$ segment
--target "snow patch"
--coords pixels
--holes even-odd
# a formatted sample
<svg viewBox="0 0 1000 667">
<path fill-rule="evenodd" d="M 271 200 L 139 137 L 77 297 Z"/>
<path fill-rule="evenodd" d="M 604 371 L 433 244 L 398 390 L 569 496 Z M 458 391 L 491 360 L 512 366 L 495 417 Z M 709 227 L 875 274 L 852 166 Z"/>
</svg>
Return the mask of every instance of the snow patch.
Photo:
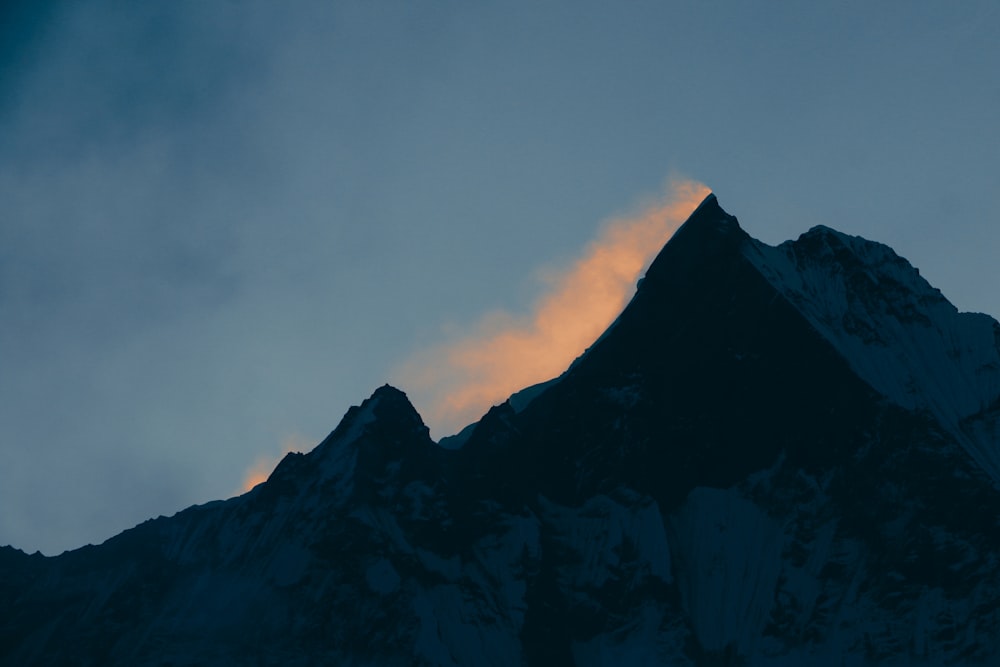
<svg viewBox="0 0 1000 667">
<path fill-rule="evenodd" d="M 573 642 L 571 649 L 575 665 L 579 667 L 594 667 L 618 665 L 657 667 L 663 665 L 678 667 L 694 666 L 694 662 L 684 654 L 686 634 L 683 627 L 671 627 L 664 617 L 663 608 L 647 603 L 638 612 L 628 627 L 622 631 L 601 633 L 584 642 Z"/>
<path fill-rule="evenodd" d="M 623 504 L 605 495 L 597 495 L 578 508 L 563 507 L 540 497 L 546 523 L 551 523 L 560 542 L 576 553 L 577 564 L 572 570 L 570 585 L 575 588 L 599 587 L 614 575 L 612 570 L 622 564 L 623 553 L 628 551 L 635 562 L 647 565 L 649 574 L 668 584 L 672 581 L 670 550 L 658 504 L 652 498 L 637 496 L 627 504 Z"/>
<path fill-rule="evenodd" d="M 507 516 L 500 522 L 500 531 L 479 541 L 466 561 L 457 558 L 443 559 L 426 550 L 417 550 L 418 558 L 425 567 L 446 579 L 447 583 L 421 590 L 413 596 L 413 609 L 419 624 L 415 652 L 430 665 L 464 665 L 479 664 L 503 666 L 521 663 L 520 644 L 516 639 L 521 631 L 527 606 L 525 600 L 524 558 L 538 560 L 540 549 L 538 520 L 533 516 Z"/>
<path fill-rule="evenodd" d="M 725 490 L 700 487 L 693 489 L 684 504 L 668 520 L 671 550 L 674 556 L 674 572 L 681 595 L 681 602 L 691 621 L 694 633 L 704 651 L 718 654 L 734 651 L 738 655 L 746 656 L 754 653 L 758 639 L 768 620 L 782 563 L 781 555 L 785 540 L 781 526 L 734 489 Z"/>
</svg>

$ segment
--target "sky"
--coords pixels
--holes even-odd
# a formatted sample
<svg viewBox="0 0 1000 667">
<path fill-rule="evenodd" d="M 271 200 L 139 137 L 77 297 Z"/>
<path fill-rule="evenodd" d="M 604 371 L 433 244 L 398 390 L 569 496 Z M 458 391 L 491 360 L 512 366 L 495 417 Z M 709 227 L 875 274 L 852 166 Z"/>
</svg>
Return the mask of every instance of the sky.
<svg viewBox="0 0 1000 667">
<path fill-rule="evenodd" d="M 0 14 L 0 543 L 50 554 L 100 541 L 146 519 L 235 494 L 267 472 L 284 452 L 308 450 L 334 428 L 345 412 L 387 381 L 407 392 L 437 437 L 450 434 L 515 388 L 559 374 L 630 297 L 638 275 L 699 196 L 711 189 L 751 235 L 773 245 L 821 224 L 890 244 L 961 309 L 1000 315 L 1000 122 L 1000 6 L 993 0 L 805 3 L 667 2 L 235 2 L 223 0 L 138 3 L 91 1 L 4 2 Z"/>
</svg>

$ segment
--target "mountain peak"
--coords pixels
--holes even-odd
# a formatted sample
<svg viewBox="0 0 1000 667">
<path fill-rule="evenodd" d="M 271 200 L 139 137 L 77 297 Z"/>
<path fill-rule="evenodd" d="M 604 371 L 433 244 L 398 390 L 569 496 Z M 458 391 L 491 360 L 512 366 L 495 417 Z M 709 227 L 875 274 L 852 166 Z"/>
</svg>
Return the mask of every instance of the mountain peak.
<svg viewBox="0 0 1000 667">
<path fill-rule="evenodd" d="M 370 398 L 373 399 L 384 399 L 396 401 L 402 400 L 403 401 L 409 402 L 407 395 L 401 390 L 387 383 L 374 390 Z"/>
<path fill-rule="evenodd" d="M 729 234 L 736 230 L 740 229 L 737 219 L 724 210 L 719 203 L 717 196 L 711 192 L 696 208 L 674 235 L 673 238 L 680 238 L 693 233 L 723 235 Z"/>
<path fill-rule="evenodd" d="M 428 430 L 421 417 L 405 393 L 389 384 L 385 384 L 377 389 L 358 406 L 351 406 L 337 427 L 317 449 L 323 448 L 330 441 L 355 441 L 371 430 L 383 430 L 387 428 L 402 429 L 424 433 Z"/>
<path fill-rule="evenodd" d="M 374 391 L 372 395 L 365 403 L 371 403 L 373 412 L 378 420 L 389 420 L 408 424 L 417 430 L 428 431 L 415 407 L 411 403 L 406 393 L 389 384 L 385 384 Z"/>
<path fill-rule="evenodd" d="M 840 236 L 845 236 L 842 232 L 822 224 L 819 224 L 812 227 L 804 233 L 800 235 L 800 238 L 804 237 L 828 235 L 829 234 Z"/>
<path fill-rule="evenodd" d="M 741 229 L 736 217 L 729 214 L 720 205 L 715 194 L 709 194 L 674 234 L 650 265 L 643 282 L 644 286 L 666 280 L 688 282 L 694 276 L 699 274 L 698 267 L 731 253 L 732 249 L 750 237 Z"/>
</svg>

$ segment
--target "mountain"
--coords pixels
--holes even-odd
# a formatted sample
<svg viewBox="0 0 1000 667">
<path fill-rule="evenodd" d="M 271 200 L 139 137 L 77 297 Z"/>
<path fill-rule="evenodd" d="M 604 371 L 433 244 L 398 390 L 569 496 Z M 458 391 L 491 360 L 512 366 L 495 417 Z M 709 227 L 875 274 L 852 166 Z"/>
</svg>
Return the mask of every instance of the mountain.
<svg viewBox="0 0 1000 667">
<path fill-rule="evenodd" d="M 889 247 L 819 226 L 775 248 L 754 240 L 709 196 L 658 255 L 621 316 L 561 377 L 515 395 L 443 447 L 436 444 L 404 393 L 386 385 L 348 412 L 334 431 L 310 453 L 287 455 L 264 484 L 241 496 L 150 520 L 103 543 L 49 558 L 0 548 L 0 664 L 7 665 L 622 665 L 726 665 L 997 664 L 1000 655 L 1000 324 L 986 315 L 960 313 Z"/>
</svg>

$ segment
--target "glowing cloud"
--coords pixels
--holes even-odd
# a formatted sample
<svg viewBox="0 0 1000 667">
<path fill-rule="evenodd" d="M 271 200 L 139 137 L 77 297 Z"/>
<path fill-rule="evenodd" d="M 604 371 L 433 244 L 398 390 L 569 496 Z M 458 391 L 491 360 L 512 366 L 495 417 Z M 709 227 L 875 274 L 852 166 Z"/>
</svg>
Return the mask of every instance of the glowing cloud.
<svg viewBox="0 0 1000 667">
<path fill-rule="evenodd" d="M 398 384 L 409 392 L 438 435 L 452 433 L 485 413 L 491 405 L 502 401 L 517 390 L 557 376 L 608 327 L 632 295 L 638 277 L 666 241 L 711 191 L 700 183 L 686 180 L 670 182 L 667 196 L 635 216 L 608 221 L 600 235 L 568 269 L 550 278 L 548 290 L 538 299 L 529 315 L 518 317 L 499 311 L 484 316 L 473 332 L 453 342 L 418 353 L 395 373 Z"/>
<path fill-rule="evenodd" d="M 245 473 L 240 493 L 245 493 L 266 480 L 283 457 L 289 453 L 302 451 L 309 448 L 313 444 L 303 436 L 291 435 L 283 440 L 281 444 L 281 453 L 276 456 L 264 455 L 258 456 L 254 463 Z"/>
</svg>

